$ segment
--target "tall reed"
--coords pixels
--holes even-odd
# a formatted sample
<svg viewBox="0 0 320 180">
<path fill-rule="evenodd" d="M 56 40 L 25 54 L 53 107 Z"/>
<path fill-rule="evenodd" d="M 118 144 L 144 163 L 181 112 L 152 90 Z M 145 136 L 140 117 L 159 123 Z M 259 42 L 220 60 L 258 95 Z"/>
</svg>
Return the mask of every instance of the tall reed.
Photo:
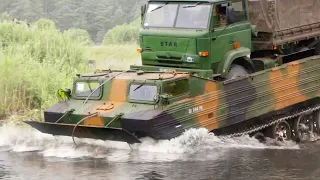
<svg viewBox="0 0 320 180">
<path fill-rule="evenodd" d="M 29 27 L 23 24 L 15 24 L 11 22 L 4 22 L 0 24 L 0 117 L 15 114 L 23 114 L 32 109 L 42 110 L 51 104 L 57 101 L 56 92 L 57 88 L 69 88 L 72 84 L 72 79 L 75 74 L 86 71 L 86 64 L 83 53 L 84 47 L 67 35 L 62 33 L 53 27 L 41 28 L 34 24 Z"/>
</svg>

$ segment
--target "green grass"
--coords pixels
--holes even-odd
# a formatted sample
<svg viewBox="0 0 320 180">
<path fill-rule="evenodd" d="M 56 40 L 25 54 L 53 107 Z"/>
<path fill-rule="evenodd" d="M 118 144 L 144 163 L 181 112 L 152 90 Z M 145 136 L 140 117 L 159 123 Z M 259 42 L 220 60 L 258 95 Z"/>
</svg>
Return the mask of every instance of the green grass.
<svg viewBox="0 0 320 180">
<path fill-rule="evenodd" d="M 137 64 L 135 65 L 140 65 L 141 63 L 141 58 L 140 53 L 136 52 L 136 48 L 140 46 L 133 44 L 127 44 L 125 45 L 111 45 L 101 46 L 87 47 L 85 53 L 85 57 L 89 60 L 95 60 L 96 62 L 96 69 L 111 69 L 124 70 L 129 69 L 130 65 Z"/>
</svg>

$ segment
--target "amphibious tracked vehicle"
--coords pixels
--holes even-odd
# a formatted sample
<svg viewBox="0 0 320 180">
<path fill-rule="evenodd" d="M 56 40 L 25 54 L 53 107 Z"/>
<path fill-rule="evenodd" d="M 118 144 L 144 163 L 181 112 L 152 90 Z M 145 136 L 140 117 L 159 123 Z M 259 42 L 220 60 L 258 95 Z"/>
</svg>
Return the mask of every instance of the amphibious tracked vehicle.
<svg viewBox="0 0 320 180">
<path fill-rule="evenodd" d="M 178 136 L 190 128 L 205 128 L 217 135 L 237 136 L 247 134 L 255 136 L 268 136 L 272 138 L 304 141 L 320 132 L 320 55 L 320 23 L 319 6 L 315 0 L 305 0 L 303 6 L 296 1 L 285 0 L 151 0 L 141 8 L 142 25 L 140 32 L 140 48 L 136 49 L 141 54 L 142 66 L 133 65 L 127 71 L 105 70 L 90 74 L 77 75 L 72 90 L 59 90 L 60 102 L 47 109 L 44 113 L 45 122 L 29 121 L 25 122 L 42 132 L 54 135 L 107 140 L 122 141 L 132 144 L 140 142 L 139 138 L 147 136 L 157 139 L 170 139 Z"/>
</svg>

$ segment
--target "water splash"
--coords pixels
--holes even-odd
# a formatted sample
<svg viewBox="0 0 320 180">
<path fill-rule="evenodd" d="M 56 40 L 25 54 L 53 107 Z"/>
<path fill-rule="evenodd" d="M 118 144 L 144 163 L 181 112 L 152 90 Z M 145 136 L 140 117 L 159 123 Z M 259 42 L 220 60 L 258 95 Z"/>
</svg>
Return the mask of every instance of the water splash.
<svg viewBox="0 0 320 180">
<path fill-rule="evenodd" d="M 69 137 L 54 137 L 50 135 L 43 134 L 33 129 L 25 127 L 20 127 L 4 126 L 0 128 L 0 151 L 27 152 L 31 152 L 35 151 L 40 154 L 46 157 L 71 158 L 103 158 L 113 162 L 142 161 L 167 161 L 195 159 L 202 160 L 212 159 L 221 157 L 227 152 L 234 149 L 298 149 L 299 147 L 295 142 L 286 142 L 279 144 L 269 138 L 266 144 L 262 144 L 257 140 L 248 136 L 236 137 L 237 138 L 218 137 L 204 129 L 192 129 L 186 132 L 182 135 L 176 138 L 169 140 L 162 140 L 156 141 L 150 138 L 141 138 L 142 143 L 132 145 L 130 149 L 127 143 L 75 138 L 78 145 L 77 149 Z"/>
</svg>

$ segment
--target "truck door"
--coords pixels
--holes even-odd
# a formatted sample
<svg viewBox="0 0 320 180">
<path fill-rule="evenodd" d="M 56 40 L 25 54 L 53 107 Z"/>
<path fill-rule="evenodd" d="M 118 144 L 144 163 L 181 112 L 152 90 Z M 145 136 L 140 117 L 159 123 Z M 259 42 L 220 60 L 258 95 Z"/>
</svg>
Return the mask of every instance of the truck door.
<svg viewBox="0 0 320 180">
<path fill-rule="evenodd" d="M 211 34 L 212 41 L 211 46 L 211 54 L 212 54 L 211 58 L 212 66 L 214 73 L 218 66 L 224 59 L 224 55 L 229 51 L 234 49 L 234 43 L 237 42 L 239 43 L 240 47 L 244 47 L 251 48 L 251 27 L 247 17 L 246 6 L 245 0 L 240 0 L 231 2 L 228 1 L 224 2 L 215 4 L 214 8 L 213 23 L 212 23 L 214 30 Z"/>
</svg>

